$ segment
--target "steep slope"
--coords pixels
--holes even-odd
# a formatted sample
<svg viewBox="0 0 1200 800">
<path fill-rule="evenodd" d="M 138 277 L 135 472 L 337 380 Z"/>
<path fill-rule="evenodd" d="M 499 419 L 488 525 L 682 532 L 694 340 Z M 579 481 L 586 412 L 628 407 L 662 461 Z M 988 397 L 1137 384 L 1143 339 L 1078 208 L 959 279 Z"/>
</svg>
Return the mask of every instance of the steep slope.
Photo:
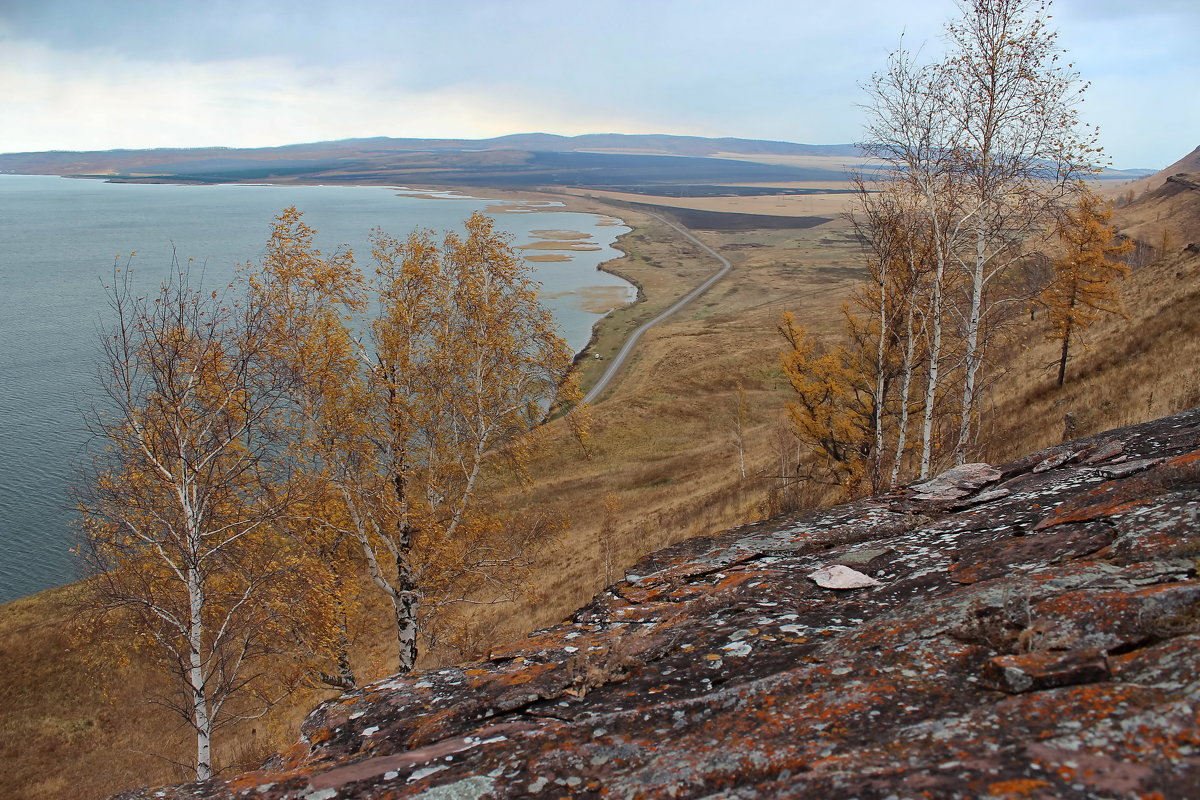
<svg viewBox="0 0 1200 800">
<path fill-rule="evenodd" d="M 1169 254 L 1192 244 L 1200 249 L 1200 146 L 1193 151 L 1161 172 L 1120 188 L 1123 195 L 1134 199 L 1118 208 L 1115 220 L 1122 232 L 1146 244 L 1162 249 L 1164 245 Z"/>
<path fill-rule="evenodd" d="M 1137 195 L 1152 191 L 1162 186 L 1168 177 L 1174 175 L 1182 173 L 1200 173 L 1200 145 L 1194 150 L 1181 158 L 1176 162 L 1156 173 L 1139 179 L 1122 187 L 1122 191 L 1132 190 Z"/>
<path fill-rule="evenodd" d="M 684 542 L 647 558 L 572 618 L 482 662 L 393 678 L 324 705 L 309 717 L 302 742 L 262 771 L 223 781 L 121 795 L 127 798 L 480 798 L 537 795 L 599 797 L 1056 797 L 1189 797 L 1200 780 L 1200 415 L 1195 411 L 1055 447 L 998 467 L 972 465 L 887 496 L 744 527 L 715 537 Z M 837 564 L 869 577 L 860 588 L 821 588 L 814 572 Z"/>
</svg>

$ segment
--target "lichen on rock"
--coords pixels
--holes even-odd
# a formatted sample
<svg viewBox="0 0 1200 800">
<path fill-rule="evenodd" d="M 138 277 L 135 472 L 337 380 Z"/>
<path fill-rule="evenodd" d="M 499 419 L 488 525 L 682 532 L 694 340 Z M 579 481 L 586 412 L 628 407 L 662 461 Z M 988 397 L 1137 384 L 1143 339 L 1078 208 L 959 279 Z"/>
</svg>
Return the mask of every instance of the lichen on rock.
<svg viewBox="0 0 1200 800">
<path fill-rule="evenodd" d="M 267 770 L 204 784 L 126 794 L 127 798 L 306 798 L 696 797 L 755 798 L 1194 797 L 1200 779 L 1200 409 L 1061 446 L 1002 466 L 979 465 L 891 495 L 758 523 L 658 551 L 566 621 L 475 663 L 391 678 L 319 707 L 305 723 L 303 741 Z M 808 576 L 833 564 L 880 584 L 853 591 L 824 590 Z"/>
</svg>

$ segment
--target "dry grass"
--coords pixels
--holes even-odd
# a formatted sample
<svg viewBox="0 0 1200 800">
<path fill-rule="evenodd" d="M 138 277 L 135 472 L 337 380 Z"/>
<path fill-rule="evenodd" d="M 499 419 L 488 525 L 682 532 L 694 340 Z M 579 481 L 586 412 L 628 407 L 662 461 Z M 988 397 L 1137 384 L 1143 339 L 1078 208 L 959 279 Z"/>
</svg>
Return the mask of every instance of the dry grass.
<svg viewBox="0 0 1200 800">
<path fill-rule="evenodd" d="M 194 749 L 194 737 L 175 715 L 154 702 L 173 688 L 167 677 L 154 669 L 143 655 L 94 638 L 75 617 L 80 584 L 45 592 L 0 606 L 0 781 L 6 800 L 46 800 L 102 798 L 138 786 L 190 781 L 190 771 L 170 760 L 186 761 Z M 234 774 L 259 766 L 268 757 L 295 741 L 300 722 L 314 705 L 338 692 L 301 687 L 264 717 L 239 723 L 219 735 L 214 753 L 216 766 Z M 378 644 L 367 648 L 355 669 L 382 675 L 395 666 Z M 376 633 L 365 638 L 377 643 L 382 638 Z"/>
<path fill-rule="evenodd" d="M 664 195 L 653 195 L 591 189 L 570 191 L 575 194 L 630 203 L 643 203 L 670 207 L 722 212 L 782 216 L 816 216 L 837 217 L 849 207 L 851 194 L 761 195 L 755 196 L 694 198 Z M 823 183 L 788 184 L 784 183 L 760 184 L 738 184 L 774 187 L 802 186 L 808 188 L 849 188 L 845 181 L 833 184 Z"/>
<path fill-rule="evenodd" d="M 604 498 L 613 496 L 620 510 L 613 524 L 615 575 L 650 551 L 692 536 L 712 533 L 764 516 L 778 469 L 778 428 L 788 388 L 778 364 L 782 344 L 774 330 L 782 311 L 791 310 L 816 332 L 833 332 L 840 323 L 840 302 L 861 276 L 857 248 L 840 221 L 810 230 L 696 234 L 735 263 L 731 274 L 675 317 L 647 333 L 619 381 L 592 410 L 593 427 L 586 460 L 562 429 L 553 426 L 547 455 L 534 466 L 535 486 L 521 495 L 521 503 L 567 515 L 571 529 L 539 565 L 542 602 L 523 610 L 507 609 L 504 631 L 514 635 L 559 621 L 605 586 L 601 538 Z M 651 300 L 613 315 L 599 327 L 593 350 L 610 356 L 630 330 L 715 270 L 713 260 L 686 243 L 659 221 L 637 212 L 621 212 L 636 229 L 620 243 L 635 253 L 611 266 L 643 287 Z M 744 436 L 748 475 L 742 478 L 733 433 L 738 386 L 745 386 L 748 409 Z"/>
<path fill-rule="evenodd" d="M 0 693 L 0 762 L 7 796 L 17 798 L 55 798 L 75 796 L 101 796 L 148 781 L 177 780 L 183 774 L 143 751 L 155 751 L 173 732 L 157 718 L 155 710 L 142 702 L 156 676 L 133 665 L 110 664 L 105 675 L 96 665 L 93 653 L 71 634 L 69 605 L 70 587 L 43 593 L 7 604 L 0 615 L 0 672 L 4 677 Z"/>
<path fill-rule="evenodd" d="M 774 331 L 780 313 L 788 309 L 817 334 L 833 334 L 840 326 L 838 306 L 861 275 L 858 250 L 840 221 L 810 230 L 697 234 L 736 264 L 732 273 L 681 313 L 645 335 L 631 362 L 593 412 L 593 430 L 586 459 L 560 422 L 550 424 L 547 452 L 533 465 L 535 485 L 512 493 L 521 505 L 557 512 L 572 522 L 569 530 L 542 553 L 535 578 L 541 598 L 529 604 L 486 608 L 475 621 L 476 639 L 442 658 L 463 658 L 561 619 L 591 598 L 607 582 L 601 543 L 607 527 L 614 576 L 647 553 L 671 543 L 762 517 L 770 508 L 767 495 L 778 473 L 781 410 L 789 392 L 777 362 L 781 344 Z M 145 753 L 181 735 L 176 726 L 143 701 L 159 679 L 133 661 L 99 670 L 69 632 L 64 589 L 0 607 L 0 769 L 8 796 L 36 800 L 62 797 L 95 798 L 136 785 L 177 780 L 180 771 Z M 1061 440 L 1064 413 L 1075 413 L 1078 435 L 1146 419 L 1200 402 L 1200 257 L 1178 258 L 1136 272 L 1126 287 L 1130 320 L 1106 319 L 1089 334 L 1090 350 L 1080 350 L 1063 391 L 1052 387 L 1053 346 L 1033 332 L 995 396 L 996 416 L 989 459 L 1000 460 Z M 619 244 L 629 255 L 610 266 L 639 285 L 644 301 L 610 315 L 598 328 L 591 350 L 610 357 L 629 332 L 716 270 L 713 260 L 649 215 L 623 209 L 617 213 L 635 228 Z M 293 739 L 298 721 L 318 697 L 298 696 L 266 726 L 242 729 L 224 759 L 248 764 Z M 745 386 L 748 408 L 744 435 L 747 475 L 742 477 L 732 431 L 738 384 Z M 390 670 L 385 639 L 379 636 L 360 672 L 367 679 Z M 615 210 L 595 200 L 568 198 L 569 208 L 613 214 Z M 585 383 L 595 379 L 597 363 L 583 360 Z"/>
<path fill-rule="evenodd" d="M 1040 339 L 1040 331 L 1030 331 L 1031 341 L 1027 341 L 995 394 L 995 424 L 985 456 L 991 461 L 1003 461 L 1063 441 L 1069 413 L 1073 438 L 1154 419 L 1200 405 L 1200 255 L 1175 254 L 1135 272 L 1123 286 L 1123 301 L 1128 317 L 1106 316 L 1089 331 L 1068 366 L 1067 382 L 1061 389 L 1055 385 L 1057 344 Z"/>
</svg>

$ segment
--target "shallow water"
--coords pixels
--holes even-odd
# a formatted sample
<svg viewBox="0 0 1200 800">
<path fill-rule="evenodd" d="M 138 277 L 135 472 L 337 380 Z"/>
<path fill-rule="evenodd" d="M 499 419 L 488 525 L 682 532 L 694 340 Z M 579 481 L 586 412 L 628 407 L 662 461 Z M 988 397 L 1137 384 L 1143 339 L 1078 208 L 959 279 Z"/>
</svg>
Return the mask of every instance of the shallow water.
<svg viewBox="0 0 1200 800">
<path fill-rule="evenodd" d="M 0 175 L 0 603 L 76 579 L 70 551 L 72 512 L 66 496 L 88 441 L 82 411 L 90 405 L 99 350 L 96 330 L 108 309 L 100 280 L 111 276 L 115 256 L 137 252 L 132 265 L 146 286 L 153 287 L 169 272 L 172 251 L 203 266 L 205 284 L 217 287 L 229 281 L 237 264 L 261 258 L 274 215 L 295 204 L 318 231 L 317 245 L 327 253 L 348 244 L 355 253 L 369 254 L 368 233 L 376 226 L 399 238 L 418 226 L 440 231 L 458 227 L 471 212 L 497 204 L 492 200 L 447 195 L 439 198 L 398 196 L 395 189 L 372 187 L 131 185 L 41 176 Z M 541 240 L 532 231 L 568 230 L 588 234 L 599 250 L 563 250 L 569 261 L 530 263 L 543 286 L 544 299 L 573 349 L 582 349 L 605 308 L 595 297 L 632 299 L 636 291 L 621 279 L 597 270 L 597 265 L 621 254 L 610 246 L 627 228 L 593 214 L 537 210 L 495 215 L 498 228 L 512 234 L 516 246 Z"/>
</svg>

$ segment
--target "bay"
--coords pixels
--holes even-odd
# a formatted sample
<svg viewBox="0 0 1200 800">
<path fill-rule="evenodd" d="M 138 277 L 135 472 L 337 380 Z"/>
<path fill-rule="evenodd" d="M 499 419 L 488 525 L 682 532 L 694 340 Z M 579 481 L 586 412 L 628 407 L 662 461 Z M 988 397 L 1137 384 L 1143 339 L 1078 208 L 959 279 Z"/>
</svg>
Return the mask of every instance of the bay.
<svg viewBox="0 0 1200 800">
<path fill-rule="evenodd" d="M 304 222 L 317 229 L 317 246 L 327 253 L 348 245 L 369 274 L 369 231 L 376 226 L 401 239 L 417 226 L 440 232 L 456 228 L 474 211 L 500 206 L 511 212 L 495 214 L 497 228 L 511 234 L 516 246 L 534 244 L 556 229 L 579 232 L 587 250 L 527 250 L 527 254 L 567 256 L 570 260 L 530 263 L 542 287 L 542 303 L 551 310 L 573 350 L 585 347 L 593 326 L 611 306 L 633 299 L 637 291 L 622 279 L 598 270 L 598 265 L 621 254 L 611 246 L 628 228 L 608 217 L 558 210 L 552 205 L 512 204 L 446 193 L 405 195 L 387 187 L 118 184 L 44 176 L 0 175 L 0 603 L 79 578 L 69 550 L 72 538 L 68 489 L 74 483 L 89 440 L 82 413 L 94 403 L 96 367 L 99 355 L 97 330 L 109 309 L 101 283 L 111 277 L 115 258 L 123 264 L 130 253 L 138 283 L 152 289 L 170 274 L 172 251 L 204 270 L 204 285 L 219 288 L 231 279 L 238 264 L 260 261 L 274 216 L 292 204 L 305 213 Z"/>
</svg>

